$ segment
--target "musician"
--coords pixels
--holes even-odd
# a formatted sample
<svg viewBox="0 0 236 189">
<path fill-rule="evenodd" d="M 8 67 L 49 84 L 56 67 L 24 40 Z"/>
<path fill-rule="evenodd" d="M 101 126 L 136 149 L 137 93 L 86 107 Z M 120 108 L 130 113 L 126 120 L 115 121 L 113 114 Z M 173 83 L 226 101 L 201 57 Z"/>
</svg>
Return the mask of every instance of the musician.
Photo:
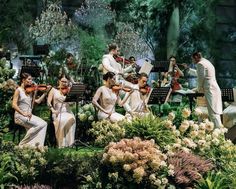
<svg viewBox="0 0 236 189">
<path fill-rule="evenodd" d="M 78 74 L 78 70 L 76 62 L 75 64 L 75 59 L 73 54 L 71 53 L 67 53 L 65 62 L 64 63 L 61 69 L 60 70 L 60 75 L 65 75 L 70 76 L 69 79 L 70 77 L 69 81 L 72 83 L 70 84 L 76 83 L 76 77 Z"/>
<path fill-rule="evenodd" d="M 124 107 L 126 111 L 126 117 L 130 120 L 131 120 L 136 116 L 144 116 L 150 113 L 147 107 L 147 103 L 150 93 L 146 92 L 148 93 L 143 94 L 140 92 L 140 88 L 141 89 L 147 85 L 148 77 L 149 76 L 145 73 L 140 73 L 138 76 L 138 84 L 136 84 L 138 89 L 133 91 L 132 94 L 128 94 L 128 92 L 125 97 L 126 99 L 126 96 L 130 95 L 125 104 L 124 103 Z"/>
<path fill-rule="evenodd" d="M 119 91 L 115 91 L 113 88 L 115 81 L 115 74 L 111 72 L 107 72 L 107 73 L 103 75 L 104 85 L 98 88 L 93 98 L 92 103 L 99 109 L 98 114 L 98 119 L 100 120 L 107 119 L 111 121 L 112 122 L 116 122 L 121 120 L 125 118 L 123 115 L 116 112 L 115 109 L 116 104 L 120 105 L 118 106 L 123 106 L 123 105 L 129 96 L 128 94 L 127 97 L 122 100 L 121 99 L 119 95 Z M 131 91 L 128 93 L 130 94 L 133 92 Z"/>
<path fill-rule="evenodd" d="M 61 75 L 58 80 L 59 82 L 58 88 L 53 88 L 49 93 L 47 102 L 49 107 L 52 112 L 52 116 L 55 129 L 55 133 L 57 141 L 58 148 L 71 146 L 74 142 L 75 138 L 75 134 L 76 124 L 75 117 L 71 110 L 70 109 L 69 104 L 70 103 L 66 102 L 65 103 L 66 95 L 69 91 L 69 79 L 66 75 Z"/>
<path fill-rule="evenodd" d="M 197 52 L 193 53 L 192 58 L 194 62 L 197 66 L 198 86 L 197 89 L 198 92 L 203 92 L 205 96 L 207 103 L 207 107 L 210 120 L 215 124 L 215 127 L 219 127 L 222 125 L 220 116 L 222 113 L 222 106 L 221 91 L 217 83 L 215 75 L 215 69 L 211 62 L 207 59 L 203 58 L 200 52 Z"/>
<path fill-rule="evenodd" d="M 132 66 L 128 66 L 127 68 L 123 69 L 122 65 L 115 60 L 114 57 L 115 56 L 119 55 L 119 48 L 116 44 L 112 43 L 113 44 L 110 44 L 108 48 L 109 48 L 109 53 L 103 56 L 102 60 L 103 70 L 103 74 L 106 74 L 107 72 L 111 72 L 115 73 L 116 77 L 116 82 L 121 82 L 121 80 L 124 80 L 120 77 L 122 76 L 126 73 L 130 72 L 132 70 Z"/>
<path fill-rule="evenodd" d="M 172 55 L 171 57 L 170 55 L 169 62 L 170 60 L 169 66 L 168 73 L 171 77 L 171 85 L 173 93 L 174 91 L 182 89 L 182 87 L 180 83 L 178 81 L 179 78 L 184 76 L 183 72 L 180 70 L 176 62 L 176 57 Z"/>
<path fill-rule="evenodd" d="M 27 130 L 26 134 L 22 140 L 20 141 L 19 146 L 31 146 L 33 147 L 37 145 L 42 146 L 44 146 L 45 136 L 46 134 L 47 124 L 44 120 L 37 116 L 32 114 L 32 111 L 34 102 L 35 102 L 39 104 L 45 98 L 46 94 L 45 92 L 40 98 L 34 100 L 34 93 L 37 91 L 27 92 L 27 87 L 32 85 L 32 77 L 30 74 L 26 73 L 22 73 L 21 76 L 21 82 L 20 86 L 16 89 L 13 98 L 12 106 L 15 110 L 15 112 L 14 119 L 16 124 L 23 126 Z"/>
</svg>

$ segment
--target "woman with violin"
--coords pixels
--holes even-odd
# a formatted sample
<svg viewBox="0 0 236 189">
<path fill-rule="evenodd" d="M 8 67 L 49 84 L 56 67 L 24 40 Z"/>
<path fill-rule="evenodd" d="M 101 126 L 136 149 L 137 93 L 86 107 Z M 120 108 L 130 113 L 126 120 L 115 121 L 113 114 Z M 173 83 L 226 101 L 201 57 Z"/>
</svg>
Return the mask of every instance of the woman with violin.
<svg viewBox="0 0 236 189">
<path fill-rule="evenodd" d="M 15 91 L 13 98 L 12 106 L 15 110 L 15 116 L 14 114 L 15 123 L 24 127 L 27 131 L 26 135 L 25 136 L 21 141 L 18 146 L 23 146 L 27 145 L 30 146 L 34 146 L 38 145 L 40 146 L 44 146 L 45 136 L 46 135 L 47 123 L 42 119 L 32 114 L 32 111 L 34 103 L 41 103 L 41 101 L 45 98 L 46 94 L 47 93 L 43 93 L 43 94 L 40 98 L 36 99 L 36 93 L 39 89 L 40 90 L 47 92 L 48 88 L 49 87 L 45 86 L 42 88 L 38 87 L 40 86 L 32 85 L 32 77 L 30 74 L 26 73 L 22 73 L 21 76 L 21 84 Z"/>
<path fill-rule="evenodd" d="M 129 96 L 129 95 L 134 91 L 130 89 L 127 96 L 128 97 L 121 100 L 119 93 L 122 90 L 126 90 L 119 86 L 115 85 L 115 74 L 111 72 L 107 72 L 107 73 L 103 75 L 104 84 L 105 85 L 98 88 L 93 98 L 92 103 L 99 109 L 98 114 L 98 119 L 100 120 L 104 119 L 108 119 L 112 122 L 116 122 L 121 120 L 125 118 L 124 116 L 116 112 L 115 109 L 116 104 L 120 105 L 118 106 L 123 106 L 123 105 Z"/>
<path fill-rule="evenodd" d="M 130 120 L 132 120 L 134 116 L 144 116 L 150 113 L 148 108 L 147 105 L 149 98 L 149 97 L 151 93 L 151 89 L 147 84 L 148 79 L 148 75 L 145 73 L 140 73 L 138 76 L 138 83 L 132 88 L 137 88 L 139 89 L 135 89 L 133 93 L 130 95 L 129 96 L 125 104 L 124 103 L 124 107 L 126 111 L 126 117 Z M 128 96 L 128 94 L 125 95 Z M 124 98 L 126 98 L 125 96 Z"/>
<path fill-rule="evenodd" d="M 49 107 L 52 112 L 52 116 L 55 129 L 55 133 L 57 141 L 58 148 L 70 146 L 74 143 L 75 135 L 76 121 L 75 117 L 73 113 L 70 109 L 69 104 L 68 102 L 65 102 L 66 96 L 69 92 L 70 91 L 69 84 L 69 79 L 66 75 L 61 75 L 59 78 L 59 84 L 58 88 L 53 88 L 49 93 L 47 102 Z"/>
<path fill-rule="evenodd" d="M 176 62 L 176 57 L 172 55 L 171 57 L 170 55 L 169 61 L 170 61 L 168 73 L 171 77 L 171 81 L 170 82 L 173 93 L 174 91 L 182 89 L 182 87 L 180 83 L 178 81 L 179 78 L 184 76 L 183 72 L 180 70 Z"/>
</svg>

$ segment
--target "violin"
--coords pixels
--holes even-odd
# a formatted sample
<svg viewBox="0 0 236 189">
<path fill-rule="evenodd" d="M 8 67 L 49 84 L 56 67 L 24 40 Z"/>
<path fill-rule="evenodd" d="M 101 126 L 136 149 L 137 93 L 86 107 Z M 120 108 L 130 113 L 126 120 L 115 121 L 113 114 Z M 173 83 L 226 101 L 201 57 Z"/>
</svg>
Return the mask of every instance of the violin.
<svg viewBox="0 0 236 189">
<path fill-rule="evenodd" d="M 127 87 L 123 87 L 120 85 L 113 85 L 112 87 L 112 91 L 116 93 L 117 93 L 121 90 L 125 91 L 126 92 L 131 92 L 132 90 L 132 89 Z"/>
<path fill-rule="evenodd" d="M 26 92 L 26 93 L 30 93 L 36 91 L 42 91 L 43 92 L 49 89 L 50 88 L 52 87 L 45 84 L 41 84 L 37 85 L 35 84 L 31 84 L 33 85 L 29 85 L 24 87 Z"/>
<path fill-rule="evenodd" d="M 145 85 L 145 86 L 139 89 L 139 92 L 143 95 L 149 94 L 151 90 L 151 87 L 149 85 Z"/>
<path fill-rule="evenodd" d="M 60 92 L 64 95 L 67 95 L 70 91 L 70 87 L 62 87 L 64 88 L 59 88 Z"/>
<path fill-rule="evenodd" d="M 123 63 L 124 62 L 126 64 L 131 64 L 131 62 L 127 59 L 126 59 L 123 57 L 117 56 L 119 55 L 115 55 L 113 56 L 116 61 L 116 62 Z"/>
</svg>

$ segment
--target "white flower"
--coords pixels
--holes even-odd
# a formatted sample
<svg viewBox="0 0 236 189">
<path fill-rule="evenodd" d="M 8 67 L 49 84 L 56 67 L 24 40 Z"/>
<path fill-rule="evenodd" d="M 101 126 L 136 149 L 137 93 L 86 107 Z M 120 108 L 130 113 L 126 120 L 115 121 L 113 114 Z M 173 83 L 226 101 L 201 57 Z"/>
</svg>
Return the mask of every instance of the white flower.
<svg viewBox="0 0 236 189">
<path fill-rule="evenodd" d="M 151 181 L 155 181 L 156 179 L 156 175 L 155 174 L 151 174 L 149 177 L 149 178 Z"/>
<path fill-rule="evenodd" d="M 168 120 L 167 119 L 164 123 L 165 127 L 168 128 L 172 128 L 172 121 Z"/>
<path fill-rule="evenodd" d="M 169 171 L 168 169 L 168 175 L 170 176 L 174 176 L 174 172 L 175 174 L 174 170 L 170 169 Z"/>
<path fill-rule="evenodd" d="M 179 128 L 179 129 L 183 134 L 189 127 L 189 122 L 186 120 L 184 120 L 181 124 Z"/>
<path fill-rule="evenodd" d="M 189 117 L 191 113 L 191 110 L 187 108 L 184 108 L 182 112 L 182 116 L 185 118 Z"/>
<path fill-rule="evenodd" d="M 216 138 L 215 137 L 212 141 L 212 143 L 216 145 L 217 147 L 219 145 L 220 141 Z"/>
<path fill-rule="evenodd" d="M 205 140 L 199 140 L 198 142 L 199 146 L 205 146 L 206 142 Z"/>
<path fill-rule="evenodd" d="M 164 185 L 166 185 L 168 183 L 168 179 L 166 178 L 162 178 L 162 180 L 161 180 Z"/>
<path fill-rule="evenodd" d="M 199 129 L 204 130 L 206 129 L 206 124 L 202 122 L 199 124 Z"/>
<path fill-rule="evenodd" d="M 195 109 L 194 114 L 198 116 L 199 116 L 203 113 L 201 109 L 198 107 L 196 108 Z"/>
<path fill-rule="evenodd" d="M 193 124 L 192 127 L 193 130 L 198 130 L 199 128 L 198 124 Z"/>
<path fill-rule="evenodd" d="M 165 161 L 161 161 L 160 166 L 162 167 L 166 167 L 167 165 Z"/>
<path fill-rule="evenodd" d="M 161 180 L 160 179 L 156 179 L 154 183 L 154 185 L 159 186 L 161 185 Z"/>
<path fill-rule="evenodd" d="M 175 115 L 174 112 L 170 112 L 168 116 L 168 119 L 172 121 L 175 119 Z"/>
</svg>

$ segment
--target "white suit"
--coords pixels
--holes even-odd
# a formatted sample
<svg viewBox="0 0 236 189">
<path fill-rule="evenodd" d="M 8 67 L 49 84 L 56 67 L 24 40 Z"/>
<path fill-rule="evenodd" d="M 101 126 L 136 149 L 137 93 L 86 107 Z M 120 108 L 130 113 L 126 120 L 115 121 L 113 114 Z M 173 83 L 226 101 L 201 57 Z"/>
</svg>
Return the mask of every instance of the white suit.
<svg viewBox="0 0 236 189">
<path fill-rule="evenodd" d="M 106 74 L 107 72 L 111 72 L 115 73 L 116 77 L 116 81 L 118 82 L 124 79 L 120 78 L 118 74 L 120 73 L 121 74 L 127 73 L 132 71 L 133 70 L 132 66 L 129 66 L 124 69 L 122 67 L 120 63 L 117 63 L 112 54 L 107 54 L 103 56 L 102 60 L 103 70 L 103 74 Z"/>
<path fill-rule="evenodd" d="M 218 127 L 223 124 L 221 122 L 220 114 L 222 114 L 222 104 L 221 91 L 217 83 L 215 75 L 215 69 L 211 62 L 204 58 L 202 58 L 197 64 L 198 85 L 198 90 L 199 92 L 203 91 L 207 102 L 207 107 L 210 119 L 215 125 L 217 127 Z"/>
<path fill-rule="evenodd" d="M 138 91 L 140 90 L 134 90 L 130 95 L 126 102 L 123 106 L 126 111 L 126 117 L 128 117 L 128 119 L 132 119 L 131 113 L 135 116 L 144 116 L 148 114 L 149 114 L 149 112 L 147 108 L 148 98 L 149 100 L 150 93 L 145 95 L 143 95 Z M 135 84 L 133 88 L 139 88 L 138 84 L 136 86 Z M 126 93 L 126 96 L 124 98 L 130 94 Z"/>
</svg>

